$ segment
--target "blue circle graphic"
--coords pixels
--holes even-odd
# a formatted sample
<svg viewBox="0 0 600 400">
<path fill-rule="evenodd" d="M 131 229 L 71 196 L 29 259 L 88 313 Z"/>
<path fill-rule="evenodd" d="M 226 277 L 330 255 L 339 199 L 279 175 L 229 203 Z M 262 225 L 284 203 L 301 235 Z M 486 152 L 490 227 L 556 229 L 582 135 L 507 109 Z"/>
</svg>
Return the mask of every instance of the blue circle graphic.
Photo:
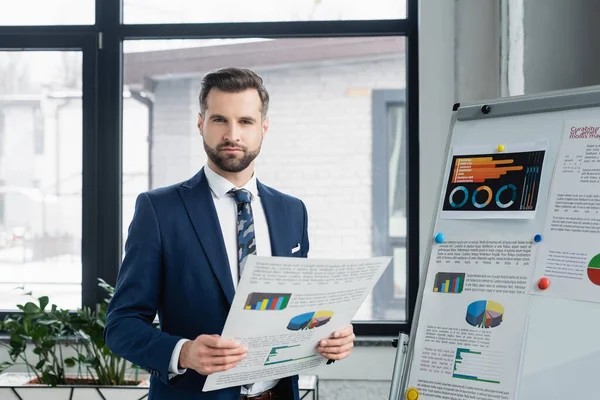
<svg viewBox="0 0 600 400">
<path fill-rule="evenodd" d="M 495 199 L 496 203 L 499 208 L 505 209 L 511 206 L 516 200 L 517 190 L 515 185 L 512 184 L 508 184 L 501 187 L 496 194 L 496 198 Z M 502 203 L 500 200 L 500 196 L 503 191 L 504 191 L 509 189 L 513 190 L 512 191 L 512 199 L 507 203 Z"/>
<path fill-rule="evenodd" d="M 458 186 L 452 190 L 449 196 L 449 201 L 450 205 L 454 208 L 459 208 L 463 207 L 466 203 L 468 199 L 469 195 L 468 190 L 463 186 Z M 458 203 L 458 204 L 453 201 L 454 194 L 459 191 L 465 192 L 464 193 L 464 198 L 462 202 Z"/>
</svg>

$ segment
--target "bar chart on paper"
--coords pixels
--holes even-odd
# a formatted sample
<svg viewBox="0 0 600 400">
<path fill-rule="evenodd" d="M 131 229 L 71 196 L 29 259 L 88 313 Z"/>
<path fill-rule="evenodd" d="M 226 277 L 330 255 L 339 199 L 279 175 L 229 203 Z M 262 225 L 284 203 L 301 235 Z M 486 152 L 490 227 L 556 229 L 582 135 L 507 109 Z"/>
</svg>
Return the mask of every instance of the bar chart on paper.
<svg viewBox="0 0 600 400">
<path fill-rule="evenodd" d="M 316 357 L 318 354 L 312 354 L 307 356 L 299 357 L 296 356 L 298 349 L 300 345 L 291 345 L 289 346 L 280 346 L 271 348 L 268 356 L 264 364 L 265 366 L 269 365 L 285 363 L 304 359 Z"/>
<path fill-rule="evenodd" d="M 489 351 L 475 351 L 465 348 L 457 348 L 454 365 L 453 373 L 452 377 L 458 379 L 463 379 L 491 383 L 500 384 L 501 376 L 503 375 L 504 363 L 503 355 L 501 352 Z"/>
<path fill-rule="evenodd" d="M 538 196 L 545 150 L 513 153 L 458 155 L 454 156 L 446 189 L 443 210 L 448 211 L 467 212 L 482 211 L 535 211 Z"/>
<path fill-rule="evenodd" d="M 268 310 L 282 310 L 286 308 L 291 296 L 291 293 L 250 293 L 246 301 L 244 308 L 246 310 L 259 310 L 263 311 Z"/>
<path fill-rule="evenodd" d="M 440 293 L 462 293 L 465 279 L 465 273 L 449 273 L 441 272 L 436 274 L 434 286 L 433 291 Z"/>
</svg>

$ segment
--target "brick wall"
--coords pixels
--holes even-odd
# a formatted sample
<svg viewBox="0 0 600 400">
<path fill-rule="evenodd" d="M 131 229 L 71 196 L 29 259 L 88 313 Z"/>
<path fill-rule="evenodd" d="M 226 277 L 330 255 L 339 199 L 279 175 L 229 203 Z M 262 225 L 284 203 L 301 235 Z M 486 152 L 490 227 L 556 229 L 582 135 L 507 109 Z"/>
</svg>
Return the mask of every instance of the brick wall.
<svg viewBox="0 0 600 400">
<path fill-rule="evenodd" d="M 197 171 L 198 161 L 196 153 L 192 159 L 193 141 L 201 143 L 196 125 L 198 109 L 193 100 L 196 96 L 195 91 L 190 79 L 161 80 L 156 87 L 155 94 L 153 129 L 153 149 L 152 153 L 153 169 L 153 187 L 159 187 L 169 185 L 187 179 Z"/>
<path fill-rule="evenodd" d="M 263 183 L 300 198 L 306 202 L 310 220 L 311 257 L 371 257 L 372 142 L 371 89 L 400 89 L 405 87 L 404 57 L 371 60 L 359 60 L 256 70 L 263 78 L 271 96 L 270 125 L 257 166 L 259 178 Z M 154 186 L 167 185 L 187 178 L 197 171 L 207 160 L 196 128 L 197 100 L 202 72 L 194 79 L 160 81 L 156 90 L 154 146 Z"/>
</svg>

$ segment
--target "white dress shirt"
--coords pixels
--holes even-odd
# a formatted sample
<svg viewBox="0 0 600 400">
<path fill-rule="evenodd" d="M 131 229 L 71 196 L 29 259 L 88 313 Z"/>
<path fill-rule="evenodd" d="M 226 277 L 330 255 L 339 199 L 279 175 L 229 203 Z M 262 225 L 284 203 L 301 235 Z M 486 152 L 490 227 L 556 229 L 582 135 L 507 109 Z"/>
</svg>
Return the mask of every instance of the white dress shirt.
<svg viewBox="0 0 600 400">
<path fill-rule="evenodd" d="M 238 280 L 237 221 L 237 205 L 232 196 L 227 194 L 231 189 L 237 188 L 232 183 L 218 174 L 206 165 L 204 170 L 211 192 L 221 229 L 229 262 L 234 287 L 237 287 Z M 248 190 L 251 194 L 251 205 L 253 216 L 256 239 L 256 251 L 258 256 L 272 256 L 268 225 L 258 191 L 255 173 L 250 180 L 242 188 Z M 169 370 L 171 378 L 179 374 L 183 374 L 187 370 L 178 368 L 179 355 L 183 344 L 189 339 L 182 339 L 177 344 L 172 354 Z M 273 387 L 277 384 L 277 380 L 258 382 L 252 385 L 249 390 L 243 387 L 241 394 L 248 395 L 258 394 Z"/>
</svg>

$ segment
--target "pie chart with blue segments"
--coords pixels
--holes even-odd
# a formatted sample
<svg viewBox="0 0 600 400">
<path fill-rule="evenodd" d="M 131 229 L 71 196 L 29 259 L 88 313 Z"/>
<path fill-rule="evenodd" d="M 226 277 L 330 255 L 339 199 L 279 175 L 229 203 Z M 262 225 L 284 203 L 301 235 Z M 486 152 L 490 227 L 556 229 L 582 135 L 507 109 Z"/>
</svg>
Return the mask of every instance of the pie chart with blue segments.
<svg viewBox="0 0 600 400">
<path fill-rule="evenodd" d="M 502 323 L 504 314 L 504 307 L 500 304 L 496 302 L 488 300 L 481 300 L 471 303 L 467 308 L 466 321 L 472 326 L 480 328 L 493 328 L 498 326 Z"/>
<path fill-rule="evenodd" d="M 287 329 L 293 331 L 308 330 L 312 329 L 317 328 L 326 324 L 330 321 L 334 314 L 332 311 L 319 311 L 315 312 L 310 312 L 298 315 L 292 318 L 289 322 Z"/>
</svg>

